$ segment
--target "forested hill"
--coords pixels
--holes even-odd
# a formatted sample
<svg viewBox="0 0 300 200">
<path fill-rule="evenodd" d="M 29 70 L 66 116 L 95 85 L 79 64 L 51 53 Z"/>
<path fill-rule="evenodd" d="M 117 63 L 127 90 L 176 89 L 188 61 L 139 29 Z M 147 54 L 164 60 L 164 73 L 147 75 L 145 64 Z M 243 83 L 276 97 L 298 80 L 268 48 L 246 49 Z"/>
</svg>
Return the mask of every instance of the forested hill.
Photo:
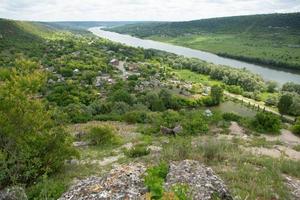
<svg viewBox="0 0 300 200">
<path fill-rule="evenodd" d="M 54 27 L 44 24 L 37 22 L 17 21 L 5 19 L 0 19 L 0 33 L 1 43 L 6 42 L 8 42 L 12 40 L 16 41 L 17 40 L 23 41 L 30 40 L 32 41 L 37 39 L 40 37 L 51 34 L 55 29 Z"/>
<path fill-rule="evenodd" d="M 59 22 L 44 22 L 42 23 L 48 25 L 61 29 L 69 29 L 67 30 L 74 29 L 79 29 L 77 30 L 87 29 L 93 27 L 112 27 L 121 26 L 129 24 L 133 24 L 142 23 L 144 22 L 126 21 L 61 21 Z"/>
<path fill-rule="evenodd" d="M 172 22 L 152 23 L 134 24 L 117 27 L 111 29 L 111 30 L 122 33 L 129 33 L 129 34 L 141 37 L 148 37 L 154 35 L 176 36 L 181 35 L 187 34 L 208 33 L 232 33 L 255 32 L 270 32 L 274 31 L 274 29 L 278 30 L 289 31 L 296 33 L 300 30 L 300 13 L 290 13 L 288 14 L 271 14 L 257 15 L 241 16 L 227 17 L 206 19 L 183 22 Z"/>
</svg>

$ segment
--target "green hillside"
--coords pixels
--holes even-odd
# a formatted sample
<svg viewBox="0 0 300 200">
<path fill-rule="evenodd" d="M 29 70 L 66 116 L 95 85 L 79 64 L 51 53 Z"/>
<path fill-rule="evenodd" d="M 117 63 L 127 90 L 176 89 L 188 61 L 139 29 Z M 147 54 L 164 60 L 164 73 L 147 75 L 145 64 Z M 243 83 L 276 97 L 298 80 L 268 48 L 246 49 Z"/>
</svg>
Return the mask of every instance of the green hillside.
<svg viewBox="0 0 300 200">
<path fill-rule="evenodd" d="M 143 24 L 136 24 L 117 27 L 109 29 L 116 32 L 130 34 L 139 37 L 151 39 L 175 44 L 201 50 L 212 52 L 223 56 L 230 57 L 255 63 L 259 63 L 283 68 L 300 69 L 300 13 L 291 13 L 289 14 L 279 14 L 257 15 L 230 17 L 207 19 L 184 22 L 147 23 Z"/>
<path fill-rule="evenodd" d="M 281 132 L 295 138 L 286 128 L 290 126 L 280 120 L 292 121 L 300 116 L 300 84 L 287 83 L 280 89 L 275 82 L 265 82 L 262 77 L 247 70 L 228 67 L 152 49 L 136 48 L 117 43 L 83 32 L 72 32 L 54 28 L 54 24 L 5 20 L 1 20 L 0 29 L 0 199 L 26 199 L 30 200 L 63 199 L 103 199 L 103 194 L 108 194 L 105 199 L 115 199 L 116 195 L 126 197 L 138 185 L 141 195 L 128 197 L 135 200 L 144 197 L 154 199 L 200 199 L 189 195 L 189 191 L 194 191 L 198 194 L 199 188 L 194 188 L 195 179 L 202 183 L 202 176 L 195 176 L 194 169 L 203 172 L 196 166 L 207 166 L 213 179 L 220 177 L 229 191 L 227 195 L 243 199 L 290 199 L 293 195 L 285 181 L 285 176 L 300 179 L 300 161 L 292 155 L 282 153 L 278 148 L 286 149 L 292 152 L 298 151 L 299 145 L 295 147 L 284 141 L 266 140 L 263 134 L 280 138 Z M 181 183 L 169 189 L 163 187 L 168 183 L 166 177 L 175 172 L 171 167 L 175 162 L 194 163 L 187 169 L 184 165 L 181 170 L 175 173 L 175 178 L 182 179 L 179 175 L 187 172 L 191 174 L 186 182 Z M 274 157 L 249 152 L 249 148 L 265 148 L 278 153 Z M 212 199 L 224 199 L 223 190 L 207 187 Z M 295 134 L 300 134 L 300 120 L 291 128 Z M 6 192 L 16 194 L 17 198 L 7 198 Z M 108 185 L 109 192 L 98 185 Z M 89 182 L 94 179 L 106 181 Z M 72 193 L 74 187 L 78 192 Z"/>
</svg>

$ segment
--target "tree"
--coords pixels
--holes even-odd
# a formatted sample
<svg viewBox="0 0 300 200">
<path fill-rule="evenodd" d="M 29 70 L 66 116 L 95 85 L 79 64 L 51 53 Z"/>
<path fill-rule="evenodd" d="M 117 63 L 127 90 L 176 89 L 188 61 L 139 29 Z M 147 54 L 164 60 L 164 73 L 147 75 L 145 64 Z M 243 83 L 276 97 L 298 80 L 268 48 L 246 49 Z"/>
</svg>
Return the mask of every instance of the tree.
<svg viewBox="0 0 300 200">
<path fill-rule="evenodd" d="M 132 95 L 127 92 L 127 91 L 123 89 L 119 89 L 119 90 L 114 91 L 111 97 L 112 101 L 117 102 L 124 102 L 130 105 L 132 105 L 134 101 L 134 99 Z"/>
<path fill-rule="evenodd" d="M 146 99 L 146 104 L 148 104 L 148 108 L 153 111 L 161 111 L 165 110 L 165 107 L 163 102 L 159 97 L 157 93 L 153 92 L 149 92 L 146 94 L 145 101 Z"/>
<path fill-rule="evenodd" d="M 278 104 L 278 109 L 281 114 L 287 114 L 289 112 L 290 108 L 293 103 L 293 99 L 291 95 L 287 94 L 285 94 L 281 96 L 279 101 Z"/>
<path fill-rule="evenodd" d="M 252 124 L 255 129 L 260 132 L 277 133 L 279 132 L 281 126 L 281 122 L 279 117 L 270 113 L 261 112 L 257 113 L 254 119 Z"/>
<path fill-rule="evenodd" d="M 162 89 L 159 94 L 159 97 L 162 101 L 164 105 L 167 109 L 172 108 L 172 95 L 168 90 L 164 89 Z"/>
<path fill-rule="evenodd" d="M 273 93 L 277 90 L 276 89 L 278 86 L 277 82 L 273 81 L 268 81 L 267 84 L 267 91 L 271 93 Z"/>
<path fill-rule="evenodd" d="M 211 95 L 212 101 L 214 105 L 219 105 L 222 100 L 223 96 L 223 90 L 220 86 L 216 85 L 214 85 L 213 87 L 212 85 L 211 91 Z"/>
<path fill-rule="evenodd" d="M 44 74 L 38 69 L 38 65 L 32 62 L 22 60 L 17 63 L 17 67 L 12 70 L 9 79 L 0 84 L 0 99 L 1 97 L 0 111 L 0 188 L 4 187 L 11 184 L 23 184 L 28 185 L 43 175 L 55 172 L 63 166 L 65 160 L 70 158 L 77 153 L 72 146 L 70 138 L 64 131 L 52 118 L 51 111 L 47 110 L 43 102 L 35 98 L 36 93 L 42 88 L 46 80 Z"/>
</svg>

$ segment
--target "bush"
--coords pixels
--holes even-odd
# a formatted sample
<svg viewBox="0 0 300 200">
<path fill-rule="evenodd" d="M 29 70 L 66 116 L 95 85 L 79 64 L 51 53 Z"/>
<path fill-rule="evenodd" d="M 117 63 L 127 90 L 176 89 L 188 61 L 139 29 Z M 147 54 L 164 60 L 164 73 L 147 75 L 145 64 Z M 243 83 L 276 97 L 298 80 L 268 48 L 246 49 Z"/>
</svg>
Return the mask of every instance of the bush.
<svg viewBox="0 0 300 200">
<path fill-rule="evenodd" d="M 121 89 L 114 91 L 111 95 L 110 99 L 114 102 L 124 102 L 130 105 L 132 105 L 134 101 L 134 97 L 123 88 L 124 89 Z"/>
<path fill-rule="evenodd" d="M 236 122 L 240 121 L 241 117 L 238 115 L 234 113 L 223 113 L 222 116 L 224 120 L 229 121 L 236 121 Z"/>
<path fill-rule="evenodd" d="M 65 113 L 67 113 L 71 122 L 76 123 L 83 123 L 88 121 L 92 118 L 92 114 L 88 109 L 88 107 L 82 104 L 69 104 L 68 106 L 63 109 Z"/>
<path fill-rule="evenodd" d="M 58 180 L 50 179 L 46 176 L 43 176 L 41 180 L 38 181 L 38 182 L 27 189 L 26 193 L 28 197 L 28 199 L 32 199 L 36 200 L 41 199 L 58 199 L 63 193 L 67 188 L 67 184 L 64 183 L 63 180 Z"/>
<path fill-rule="evenodd" d="M 185 114 L 187 115 L 185 117 L 184 115 L 183 124 L 182 122 L 183 130 L 186 134 L 191 134 L 193 135 L 206 132 L 207 130 L 208 132 L 208 125 L 206 121 L 204 119 L 202 115 L 202 113 L 196 112 L 190 112 Z"/>
<path fill-rule="evenodd" d="M 279 117 L 270 113 L 260 112 L 256 114 L 255 118 L 252 122 L 252 125 L 255 130 L 259 132 L 278 133 L 281 127 L 281 121 Z"/>
<path fill-rule="evenodd" d="M 125 151 L 125 153 L 128 157 L 133 158 L 135 158 L 147 155 L 151 152 L 150 151 L 144 144 L 141 144 L 137 145 L 128 150 Z"/>
<path fill-rule="evenodd" d="M 210 106 L 215 106 L 215 102 L 213 100 L 210 96 L 206 96 L 208 97 L 204 97 L 203 96 L 202 101 L 205 106 L 212 107 Z"/>
<path fill-rule="evenodd" d="M 144 179 L 145 179 L 145 184 L 150 192 L 151 194 L 151 199 L 161 199 L 163 195 L 164 191 L 163 186 L 164 181 L 167 175 L 169 166 L 165 163 L 163 162 L 156 166 L 147 169 L 146 174 L 147 172 L 147 174 Z"/>
<path fill-rule="evenodd" d="M 90 130 L 88 134 L 85 135 L 85 139 L 94 145 L 104 145 L 102 146 L 110 145 L 114 145 L 119 144 L 121 140 L 119 136 L 118 136 L 113 128 L 109 126 L 101 126 L 99 127 L 95 127 Z"/>
<path fill-rule="evenodd" d="M 127 103 L 123 102 L 115 102 L 112 108 L 112 112 L 113 114 L 117 114 L 121 115 L 124 114 L 130 110 L 130 106 Z"/>
<path fill-rule="evenodd" d="M 125 121 L 129 123 L 146 123 L 147 119 L 147 112 L 141 111 L 130 111 L 132 112 L 128 112 L 123 116 L 124 120 Z"/>
<path fill-rule="evenodd" d="M 227 84 L 226 89 L 231 93 L 242 95 L 244 91 L 242 87 L 233 85 L 228 85 Z"/>
<path fill-rule="evenodd" d="M 298 134 L 296 135 L 300 135 L 300 119 L 298 119 L 296 123 L 292 128 L 293 133 Z"/>
</svg>

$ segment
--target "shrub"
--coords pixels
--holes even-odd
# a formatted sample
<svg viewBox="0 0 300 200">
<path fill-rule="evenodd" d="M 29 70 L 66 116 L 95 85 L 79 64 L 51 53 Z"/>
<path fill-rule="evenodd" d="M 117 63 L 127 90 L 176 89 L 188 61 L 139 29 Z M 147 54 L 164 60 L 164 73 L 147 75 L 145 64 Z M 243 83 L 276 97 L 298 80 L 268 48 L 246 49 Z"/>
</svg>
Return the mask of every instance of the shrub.
<svg viewBox="0 0 300 200">
<path fill-rule="evenodd" d="M 279 133 L 279 131 L 281 127 L 281 122 L 279 117 L 270 113 L 260 112 L 258 113 L 257 113 L 253 121 L 252 120 L 252 125 L 256 131 L 260 132 Z"/>
<path fill-rule="evenodd" d="M 222 116 L 224 120 L 229 121 L 236 121 L 236 122 L 240 121 L 241 117 L 238 115 L 234 113 L 223 113 Z"/>
<path fill-rule="evenodd" d="M 215 106 L 215 102 L 213 100 L 210 96 L 206 96 L 208 97 L 204 97 L 203 96 L 202 101 L 205 106 L 212 107 L 210 106 Z"/>
<path fill-rule="evenodd" d="M 293 100 L 292 96 L 288 94 L 285 94 L 281 96 L 278 103 L 278 109 L 281 114 L 286 114 L 288 113 L 293 102 Z"/>
<path fill-rule="evenodd" d="M 130 107 L 127 103 L 123 102 L 115 102 L 112 108 L 112 113 L 115 114 L 120 114 L 118 115 L 124 114 L 130 110 Z"/>
<path fill-rule="evenodd" d="M 185 117 L 182 124 L 184 132 L 188 134 L 192 134 L 193 135 L 206 132 L 207 130 L 208 132 L 208 125 L 206 121 L 204 119 L 202 115 L 203 114 L 198 112 L 194 112 L 190 113 L 190 112 L 183 117 Z"/>
<path fill-rule="evenodd" d="M 293 133 L 298 134 L 296 135 L 300 135 L 300 119 L 298 119 L 294 126 L 292 128 Z"/>
<path fill-rule="evenodd" d="M 151 198 L 154 199 L 161 199 L 163 195 L 164 191 L 163 186 L 164 181 L 167 175 L 169 166 L 165 163 L 163 162 L 156 166 L 152 167 L 147 169 L 147 174 L 144 179 L 145 179 L 145 184 L 150 192 L 151 194 Z"/>
<path fill-rule="evenodd" d="M 115 145 L 120 143 L 120 137 L 118 136 L 113 128 L 109 126 L 101 126 L 99 127 L 95 127 L 90 130 L 88 134 L 85 135 L 85 139 L 94 145 Z"/>
<path fill-rule="evenodd" d="M 35 199 L 33 200 L 42 199 L 58 199 L 67 188 L 67 185 L 62 181 L 64 180 L 58 180 L 50 179 L 46 176 L 43 176 L 41 180 L 38 181 L 38 182 L 27 189 L 26 193 L 28 197 L 28 199 Z"/>
<path fill-rule="evenodd" d="M 68 106 L 63 109 L 68 115 L 71 122 L 76 123 L 83 123 L 89 121 L 92 117 L 92 113 L 89 112 L 88 107 L 82 104 L 69 104 Z"/>
<path fill-rule="evenodd" d="M 244 91 L 242 87 L 233 85 L 227 85 L 226 88 L 229 92 L 236 94 L 242 95 Z"/>
<path fill-rule="evenodd" d="M 120 89 L 113 92 L 110 98 L 113 102 L 124 102 L 130 105 L 132 105 L 134 101 L 134 97 L 130 94 L 123 88 L 124 89 Z"/>
<path fill-rule="evenodd" d="M 214 85 L 213 87 L 212 85 L 211 91 L 211 95 L 212 101 L 214 104 L 215 105 L 219 105 L 223 98 L 223 91 L 222 87 L 218 86 L 219 85 Z"/>
<path fill-rule="evenodd" d="M 131 123 L 146 123 L 147 119 L 147 112 L 141 111 L 130 111 L 132 112 L 127 112 L 123 117 L 126 122 Z"/>
<path fill-rule="evenodd" d="M 149 154 L 150 152 L 150 151 L 144 144 L 140 144 L 138 145 L 137 145 L 133 147 L 128 150 L 125 151 L 125 154 L 129 157 L 134 158 L 144 156 Z"/>
</svg>

